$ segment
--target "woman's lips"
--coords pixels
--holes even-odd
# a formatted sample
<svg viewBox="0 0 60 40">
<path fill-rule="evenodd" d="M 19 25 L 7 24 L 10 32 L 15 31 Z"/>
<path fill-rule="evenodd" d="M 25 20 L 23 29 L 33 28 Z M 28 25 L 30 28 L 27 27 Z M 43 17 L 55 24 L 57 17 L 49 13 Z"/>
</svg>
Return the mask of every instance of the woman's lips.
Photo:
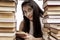
<svg viewBox="0 0 60 40">
<path fill-rule="evenodd" d="M 28 18 L 32 18 L 32 16 L 28 16 Z"/>
</svg>

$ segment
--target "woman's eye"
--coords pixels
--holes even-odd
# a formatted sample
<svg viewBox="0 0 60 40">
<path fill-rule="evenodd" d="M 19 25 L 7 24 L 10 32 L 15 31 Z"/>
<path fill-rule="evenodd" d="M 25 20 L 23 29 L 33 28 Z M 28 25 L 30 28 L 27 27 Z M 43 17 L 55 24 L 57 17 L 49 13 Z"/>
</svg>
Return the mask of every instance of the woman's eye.
<svg viewBox="0 0 60 40">
<path fill-rule="evenodd" d="M 33 9 L 29 8 L 28 11 L 31 12 L 32 10 Z"/>
</svg>

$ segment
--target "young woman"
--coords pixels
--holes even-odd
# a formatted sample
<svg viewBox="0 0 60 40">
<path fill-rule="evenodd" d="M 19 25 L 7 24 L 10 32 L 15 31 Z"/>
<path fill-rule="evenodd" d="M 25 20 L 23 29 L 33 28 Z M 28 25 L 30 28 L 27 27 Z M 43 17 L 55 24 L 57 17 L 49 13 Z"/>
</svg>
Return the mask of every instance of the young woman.
<svg viewBox="0 0 60 40">
<path fill-rule="evenodd" d="M 42 30 L 41 30 L 41 22 L 40 22 L 40 18 L 43 15 L 43 12 L 35 2 L 35 1 L 25 1 L 22 4 L 23 17 L 24 19 L 23 19 L 22 23 L 20 24 L 20 32 L 23 31 L 23 33 L 22 34 L 21 33 L 19 34 L 19 33 L 17 33 L 17 36 L 19 36 L 20 38 L 23 38 L 26 39 L 26 38 L 36 38 L 39 39 L 39 40 L 42 39 L 42 35 L 44 35 L 42 34 Z M 25 33 L 23 34 L 23 33 Z M 41 38 L 39 39 L 39 38 Z M 25 35 L 25 36 L 24 35 Z"/>
</svg>

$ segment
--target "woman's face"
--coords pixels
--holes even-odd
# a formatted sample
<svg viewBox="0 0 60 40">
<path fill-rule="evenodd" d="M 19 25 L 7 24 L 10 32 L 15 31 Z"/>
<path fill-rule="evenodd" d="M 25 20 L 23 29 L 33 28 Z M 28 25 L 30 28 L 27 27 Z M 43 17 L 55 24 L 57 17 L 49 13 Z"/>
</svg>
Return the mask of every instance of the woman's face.
<svg viewBox="0 0 60 40">
<path fill-rule="evenodd" d="M 26 5 L 24 7 L 23 5 L 23 10 L 24 14 L 29 20 L 33 20 L 33 10 L 30 6 Z"/>
</svg>

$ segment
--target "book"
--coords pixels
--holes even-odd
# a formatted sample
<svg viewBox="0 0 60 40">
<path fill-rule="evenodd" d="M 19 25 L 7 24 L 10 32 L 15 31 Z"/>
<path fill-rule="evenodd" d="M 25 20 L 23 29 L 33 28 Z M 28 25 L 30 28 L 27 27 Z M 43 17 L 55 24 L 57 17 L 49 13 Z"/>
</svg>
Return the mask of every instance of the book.
<svg viewBox="0 0 60 40">
<path fill-rule="evenodd" d="M 60 1 L 60 0 L 45 0 L 48 1 Z"/>
<path fill-rule="evenodd" d="M 27 36 L 28 34 L 24 32 L 16 32 L 17 35 L 22 36 Z"/>
<path fill-rule="evenodd" d="M 60 24 L 46 24 L 43 26 L 49 29 L 49 33 L 51 30 L 51 32 L 56 34 L 60 34 L 60 25 L 59 27 Z M 48 25 L 50 26 L 47 26 Z"/>
<path fill-rule="evenodd" d="M 60 40 L 60 34 L 55 34 L 51 32 L 50 35 L 54 37 L 58 40 Z"/>
<path fill-rule="evenodd" d="M 50 11 L 60 11 L 60 5 L 49 5 L 45 7 L 44 10 L 47 11 L 45 10 Z"/>
<path fill-rule="evenodd" d="M 15 24 L 17 23 L 14 22 L 0 22 L 0 28 L 15 28 L 17 26 Z"/>
<path fill-rule="evenodd" d="M 15 28 L 0 28 L 0 33 L 14 33 L 16 31 Z"/>
<path fill-rule="evenodd" d="M 55 37 L 60 37 L 60 34 L 56 34 L 51 32 L 51 35 Z"/>
<path fill-rule="evenodd" d="M 5 18 L 0 18 L 0 22 L 16 22 L 16 20 L 15 19 Z"/>
<path fill-rule="evenodd" d="M 18 4 L 18 0 L 0 0 L 2 2 L 16 2 L 14 3 Z"/>
<path fill-rule="evenodd" d="M 47 2 L 43 3 L 43 8 L 44 8 L 48 5 L 60 5 L 60 1 L 45 1 Z"/>
<path fill-rule="evenodd" d="M 45 26 L 42 30 L 46 32 L 50 32 L 50 29 L 46 27 Z"/>
<path fill-rule="evenodd" d="M 58 40 L 56 38 L 50 35 L 49 35 L 48 39 L 51 40 Z"/>
<path fill-rule="evenodd" d="M 11 37 L 6 37 L 2 36 L 1 38 L 0 36 L 0 40 L 15 40 L 15 36 Z"/>
<path fill-rule="evenodd" d="M 0 7 L 4 7 L 2 6 L 7 7 L 15 7 L 16 6 L 15 2 L 1 2 L 0 0 Z"/>
<path fill-rule="evenodd" d="M 56 34 L 60 34 L 60 29 L 52 28 L 50 28 L 50 30 L 51 32 Z"/>
<path fill-rule="evenodd" d="M 45 24 L 44 27 L 46 27 L 50 29 L 52 28 L 58 30 L 60 30 L 60 24 L 56 23 L 58 24 L 52 23 L 54 24 L 50 23 L 52 24 Z"/>
<path fill-rule="evenodd" d="M 46 13 L 45 11 L 43 15 L 46 16 L 55 16 L 53 15 L 57 16 L 60 16 L 60 12 L 58 11 L 46 11 Z"/>
<path fill-rule="evenodd" d="M 15 13 L 15 7 L 0 7 L 0 11 L 14 11 Z"/>
<path fill-rule="evenodd" d="M 44 20 L 43 18 L 43 23 L 51 23 L 49 24 L 54 23 L 60 23 L 60 19 L 55 19 L 49 18 L 45 18 Z"/>
<path fill-rule="evenodd" d="M 3 13 L 10 14 L 14 13 L 15 15 L 15 12 L 9 11 L 0 11 L 0 13 L 5 14 Z"/>
<path fill-rule="evenodd" d="M 15 32 L 13 33 L 0 33 L 0 37 L 11 37 L 15 36 L 16 33 Z"/>
<path fill-rule="evenodd" d="M 44 3 L 47 1 L 60 1 L 60 0 L 43 0 L 43 4 Z"/>
<path fill-rule="evenodd" d="M 49 18 L 54 19 L 52 18 L 56 19 L 59 19 L 60 17 L 59 15 L 48 15 L 43 18 Z"/>
<path fill-rule="evenodd" d="M 0 0 L 1 1 L 8 1 L 6 2 L 13 1 L 18 1 L 16 0 Z"/>
<path fill-rule="evenodd" d="M 0 13 L 0 19 L 3 18 L 10 19 L 14 19 L 15 18 L 15 14 L 13 13 Z"/>
<path fill-rule="evenodd" d="M 44 28 L 46 28 L 50 29 L 50 24 L 44 24 Z"/>
</svg>

